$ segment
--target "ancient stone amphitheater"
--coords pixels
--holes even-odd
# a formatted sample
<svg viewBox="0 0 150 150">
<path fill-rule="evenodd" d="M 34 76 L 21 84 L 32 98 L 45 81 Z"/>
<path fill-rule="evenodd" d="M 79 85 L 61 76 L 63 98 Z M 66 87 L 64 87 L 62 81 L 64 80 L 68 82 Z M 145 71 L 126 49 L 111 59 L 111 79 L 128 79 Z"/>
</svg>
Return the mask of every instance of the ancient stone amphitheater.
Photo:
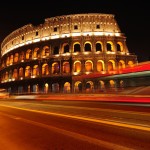
<svg viewBox="0 0 150 150">
<path fill-rule="evenodd" d="M 106 74 L 114 74 L 119 69 L 124 68 L 127 66 L 132 66 L 137 63 L 137 56 L 129 52 L 126 42 L 126 36 L 121 31 L 113 14 L 89 13 L 85 14 L 74 14 L 58 16 L 45 19 L 44 23 L 34 27 L 32 24 L 28 24 L 12 32 L 2 41 L 1 46 L 0 88 L 4 88 L 11 93 L 76 93 L 101 92 L 102 89 L 112 88 L 116 87 L 118 83 L 112 79 L 106 82 L 100 78 Z M 83 75 L 95 74 L 99 74 L 98 78 L 86 79 L 80 77 Z M 121 87 L 123 85 L 122 81 L 118 81 Z"/>
</svg>

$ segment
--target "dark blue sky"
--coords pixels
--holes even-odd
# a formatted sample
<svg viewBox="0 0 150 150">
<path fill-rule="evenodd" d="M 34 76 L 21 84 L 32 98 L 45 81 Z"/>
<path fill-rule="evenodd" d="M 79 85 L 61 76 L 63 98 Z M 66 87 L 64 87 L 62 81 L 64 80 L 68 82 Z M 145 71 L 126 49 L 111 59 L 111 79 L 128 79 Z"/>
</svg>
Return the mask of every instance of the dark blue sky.
<svg viewBox="0 0 150 150">
<path fill-rule="evenodd" d="M 5 1 L 1 4 L 0 13 L 0 42 L 10 33 L 14 30 L 23 26 L 30 23 L 34 25 L 38 25 L 44 23 L 44 19 L 56 16 L 80 13 L 107 13 L 114 14 L 120 28 L 127 38 L 126 40 L 128 48 L 131 53 L 135 53 L 138 57 L 139 62 L 146 61 L 150 60 L 150 45 L 149 47 L 150 41 L 150 6 L 148 1 L 144 0 L 141 2 L 137 1 L 121 0 L 83 0 L 78 0 L 74 1 L 68 0 L 53 1 L 49 0 L 30 1 L 26 0 L 27 1 L 20 1 L 20 3 L 13 1 Z"/>
</svg>

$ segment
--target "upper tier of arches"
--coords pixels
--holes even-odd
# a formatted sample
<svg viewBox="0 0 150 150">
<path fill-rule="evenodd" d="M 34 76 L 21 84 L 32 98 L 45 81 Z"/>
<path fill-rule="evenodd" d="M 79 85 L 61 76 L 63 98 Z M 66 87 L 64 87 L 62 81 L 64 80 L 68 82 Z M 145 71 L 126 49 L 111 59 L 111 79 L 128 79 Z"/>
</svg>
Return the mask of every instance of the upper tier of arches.
<svg viewBox="0 0 150 150">
<path fill-rule="evenodd" d="M 22 46 L 47 40 L 63 38 L 69 37 L 90 36 L 103 36 L 120 37 L 124 37 L 124 34 L 122 34 L 118 25 L 114 17 L 114 15 L 110 14 L 89 13 L 91 14 L 79 14 L 60 16 L 45 19 L 44 23 L 37 26 L 34 26 L 31 24 L 26 25 L 16 30 L 11 33 L 2 41 L 1 48 L 1 54 L 2 56 L 15 49 Z"/>
</svg>

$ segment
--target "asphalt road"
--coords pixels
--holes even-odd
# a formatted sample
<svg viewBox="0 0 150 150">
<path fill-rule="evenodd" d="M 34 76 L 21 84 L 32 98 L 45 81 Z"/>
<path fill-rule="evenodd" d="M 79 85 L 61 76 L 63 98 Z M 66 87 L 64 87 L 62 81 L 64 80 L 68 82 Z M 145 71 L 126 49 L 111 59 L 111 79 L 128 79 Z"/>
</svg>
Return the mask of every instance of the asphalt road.
<svg viewBox="0 0 150 150">
<path fill-rule="evenodd" d="M 9 100 L 5 101 L 1 100 L 0 103 L 0 150 L 68 150 L 103 150 L 107 149 L 120 150 L 128 150 L 132 149 L 137 150 L 150 150 L 150 114 L 148 105 L 131 104 L 125 103 L 123 105 L 119 103 L 106 103 L 90 101 L 86 102 L 80 101 L 37 101 L 25 100 Z"/>
</svg>

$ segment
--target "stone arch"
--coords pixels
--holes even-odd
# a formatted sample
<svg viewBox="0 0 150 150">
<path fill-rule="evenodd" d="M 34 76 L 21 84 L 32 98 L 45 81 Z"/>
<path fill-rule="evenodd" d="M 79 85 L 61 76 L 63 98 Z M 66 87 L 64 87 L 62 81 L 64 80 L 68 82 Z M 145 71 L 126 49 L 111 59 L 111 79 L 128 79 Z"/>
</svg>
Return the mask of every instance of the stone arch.
<svg viewBox="0 0 150 150">
<path fill-rule="evenodd" d="M 23 50 L 22 52 L 21 50 L 19 57 L 19 61 L 24 62 L 25 55 Z"/>
<path fill-rule="evenodd" d="M 85 87 L 86 93 L 92 93 L 94 88 L 94 83 L 91 81 L 87 81 Z"/>
<path fill-rule="evenodd" d="M 49 46 L 44 46 L 41 53 L 42 54 L 42 58 L 49 57 L 50 53 L 50 49 Z"/>
<path fill-rule="evenodd" d="M 69 82 L 65 82 L 64 87 L 64 93 L 70 93 L 71 91 L 71 84 Z"/>
<path fill-rule="evenodd" d="M 93 62 L 91 60 L 87 60 L 85 63 L 85 70 L 86 72 L 90 72 L 93 71 Z"/>
<path fill-rule="evenodd" d="M 19 77 L 22 78 L 23 78 L 24 74 L 23 70 L 24 72 L 23 67 L 20 67 L 19 70 Z"/>
<path fill-rule="evenodd" d="M 17 79 L 18 77 L 18 71 L 19 70 L 15 69 L 13 71 L 12 77 L 13 79 Z"/>
<path fill-rule="evenodd" d="M 50 84 L 46 83 L 44 85 L 44 93 L 48 93 L 49 89 L 49 85 Z"/>
<path fill-rule="evenodd" d="M 6 71 L 4 76 L 4 80 L 6 80 L 6 82 L 9 78 L 8 74 L 9 76 L 8 71 Z"/>
<path fill-rule="evenodd" d="M 123 52 L 123 46 L 122 42 L 117 42 L 117 52 Z"/>
<path fill-rule="evenodd" d="M 33 59 L 35 59 L 40 58 L 40 54 L 39 49 L 37 46 L 35 49 L 34 47 L 33 54 Z"/>
<path fill-rule="evenodd" d="M 33 92 L 38 93 L 39 91 L 39 85 L 38 84 L 34 84 L 33 87 Z"/>
<path fill-rule="evenodd" d="M 81 52 L 81 47 L 79 42 L 75 42 L 73 45 L 73 52 Z"/>
<path fill-rule="evenodd" d="M 25 77 L 31 77 L 31 67 L 30 66 L 26 66 L 25 71 Z"/>
<path fill-rule="evenodd" d="M 26 57 L 27 61 L 28 59 L 32 59 L 32 53 L 31 49 L 28 49 L 26 52 Z"/>
<path fill-rule="evenodd" d="M 96 52 L 100 51 L 101 53 L 103 51 L 103 47 L 102 42 L 98 41 L 98 43 L 97 41 L 95 46 L 96 48 Z"/>
<path fill-rule="evenodd" d="M 120 80 L 119 85 L 121 89 L 125 87 L 124 81 L 122 80 Z"/>
<path fill-rule="evenodd" d="M 73 71 L 78 73 L 81 72 L 81 62 L 79 61 L 75 61 L 74 64 Z"/>
<path fill-rule="evenodd" d="M 39 75 L 39 66 L 38 65 L 34 65 L 33 68 L 33 76 L 35 76 L 35 77 Z"/>
<path fill-rule="evenodd" d="M 104 61 L 102 60 L 98 60 L 97 63 L 97 71 L 100 72 L 105 70 L 104 65 Z"/>
<path fill-rule="evenodd" d="M 84 47 L 84 51 L 87 52 L 91 52 L 92 50 L 92 46 L 91 42 L 85 42 Z"/>
<path fill-rule="evenodd" d="M 68 43 L 64 43 L 62 49 L 63 47 L 63 53 L 69 53 L 70 49 L 69 51 L 69 44 Z"/>
<path fill-rule="evenodd" d="M 52 65 L 52 74 L 58 74 L 60 71 L 60 67 L 58 62 L 54 62 Z"/>
<path fill-rule="evenodd" d="M 82 82 L 81 81 L 77 81 L 76 83 L 75 81 L 74 88 L 74 92 L 77 93 L 81 93 L 82 91 Z"/>
<path fill-rule="evenodd" d="M 52 92 L 54 93 L 58 93 L 60 90 L 59 84 L 57 83 L 53 83 L 52 86 Z"/>
<path fill-rule="evenodd" d="M 107 51 L 109 51 L 113 52 L 114 51 L 114 47 L 112 42 L 110 41 L 109 41 L 106 43 Z"/>
<path fill-rule="evenodd" d="M 14 58 L 14 63 L 17 63 L 19 59 L 19 53 L 15 53 Z"/>
<path fill-rule="evenodd" d="M 99 87 L 100 91 L 104 91 L 105 89 L 105 82 L 101 80 L 99 82 Z"/>
<path fill-rule="evenodd" d="M 134 65 L 133 61 L 129 60 L 131 61 L 128 61 L 128 65 L 129 67 L 133 67 Z"/>
<path fill-rule="evenodd" d="M 125 68 L 125 64 L 124 60 L 120 60 L 118 64 L 118 69 L 121 69 Z"/>
<path fill-rule="evenodd" d="M 115 69 L 115 61 L 113 60 L 109 60 L 108 63 L 107 68 L 108 66 L 108 71 L 110 74 L 112 70 L 113 72 Z"/>
<path fill-rule="evenodd" d="M 64 61 L 66 62 L 63 62 L 63 71 L 62 69 L 63 73 L 70 73 L 70 63 L 68 61 Z"/>
<path fill-rule="evenodd" d="M 53 53 L 51 54 L 55 55 L 59 54 L 59 46 L 55 46 L 53 50 Z"/>
<path fill-rule="evenodd" d="M 10 56 L 9 63 L 10 66 L 11 64 L 12 66 L 13 62 L 14 57 L 12 53 Z"/>
<path fill-rule="evenodd" d="M 6 65 L 8 66 L 10 63 L 10 58 L 8 56 L 6 60 Z"/>
<path fill-rule="evenodd" d="M 49 64 L 45 63 L 42 65 L 42 75 L 48 75 L 49 73 L 48 65 Z"/>
<path fill-rule="evenodd" d="M 116 86 L 116 82 L 114 80 L 110 80 L 109 82 L 109 86 L 111 91 L 114 91 Z"/>
</svg>

